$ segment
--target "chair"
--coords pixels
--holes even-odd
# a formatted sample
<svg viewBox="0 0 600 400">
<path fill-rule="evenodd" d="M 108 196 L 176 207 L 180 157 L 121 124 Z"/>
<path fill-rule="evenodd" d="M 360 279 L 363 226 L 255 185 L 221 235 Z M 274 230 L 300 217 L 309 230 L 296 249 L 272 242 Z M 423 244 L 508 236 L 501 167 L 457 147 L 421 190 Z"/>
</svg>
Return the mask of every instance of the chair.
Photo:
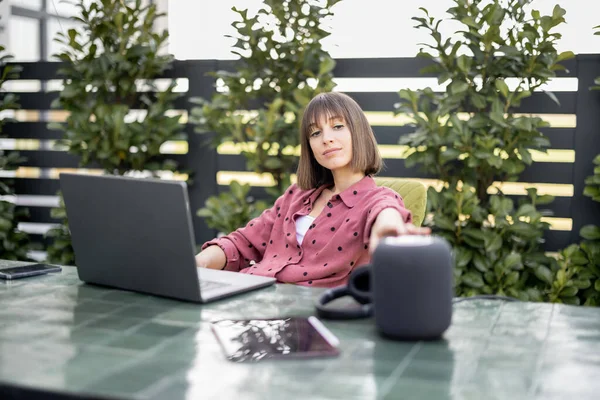
<svg viewBox="0 0 600 400">
<path fill-rule="evenodd" d="M 418 181 L 395 178 L 388 178 L 374 177 L 375 181 L 378 186 L 385 186 L 397 192 L 402 198 L 407 209 L 411 211 L 413 219 L 412 223 L 416 226 L 421 226 L 425 215 L 427 200 L 427 190 L 424 184 Z"/>
</svg>

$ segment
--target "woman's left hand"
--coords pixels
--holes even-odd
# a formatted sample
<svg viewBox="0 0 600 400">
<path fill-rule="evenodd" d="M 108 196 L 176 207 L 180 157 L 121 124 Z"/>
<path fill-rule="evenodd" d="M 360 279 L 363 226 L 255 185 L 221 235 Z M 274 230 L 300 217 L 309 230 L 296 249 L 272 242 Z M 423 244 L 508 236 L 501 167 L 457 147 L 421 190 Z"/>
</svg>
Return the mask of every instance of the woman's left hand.
<svg viewBox="0 0 600 400">
<path fill-rule="evenodd" d="M 431 229 L 426 227 L 418 227 L 410 223 L 403 222 L 401 215 L 396 209 L 388 208 L 381 211 L 372 227 L 369 246 L 369 252 L 372 254 L 378 245 L 380 240 L 388 236 L 419 235 L 431 235 Z"/>
</svg>

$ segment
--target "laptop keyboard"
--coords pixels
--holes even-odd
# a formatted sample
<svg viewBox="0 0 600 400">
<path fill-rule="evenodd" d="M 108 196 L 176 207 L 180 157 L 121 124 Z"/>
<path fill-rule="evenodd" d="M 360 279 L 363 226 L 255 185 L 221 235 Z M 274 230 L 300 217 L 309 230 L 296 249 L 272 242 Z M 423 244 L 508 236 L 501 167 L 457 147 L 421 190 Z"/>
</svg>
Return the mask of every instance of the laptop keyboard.
<svg viewBox="0 0 600 400">
<path fill-rule="evenodd" d="M 222 282 L 214 281 L 204 279 L 200 281 L 200 290 L 203 291 L 212 290 L 223 287 L 231 286 L 231 284 Z"/>
</svg>

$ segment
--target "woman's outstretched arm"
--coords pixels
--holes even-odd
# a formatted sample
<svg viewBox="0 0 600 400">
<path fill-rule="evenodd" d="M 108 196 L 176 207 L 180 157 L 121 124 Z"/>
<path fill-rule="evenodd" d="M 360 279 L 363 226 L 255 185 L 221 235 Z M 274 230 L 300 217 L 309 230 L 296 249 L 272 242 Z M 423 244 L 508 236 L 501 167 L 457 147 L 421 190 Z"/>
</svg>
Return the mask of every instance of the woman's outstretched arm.
<svg viewBox="0 0 600 400">
<path fill-rule="evenodd" d="M 369 252 L 372 254 L 382 238 L 389 236 L 418 235 L 428 235 L 431 233 L 431 229 L 426 227 L 417 227 L 411 223 L 404 222 L 400 212 L 393 208 L 384 208 L 377 216 L 371 230 L 369 246 Z"/>
</svg>

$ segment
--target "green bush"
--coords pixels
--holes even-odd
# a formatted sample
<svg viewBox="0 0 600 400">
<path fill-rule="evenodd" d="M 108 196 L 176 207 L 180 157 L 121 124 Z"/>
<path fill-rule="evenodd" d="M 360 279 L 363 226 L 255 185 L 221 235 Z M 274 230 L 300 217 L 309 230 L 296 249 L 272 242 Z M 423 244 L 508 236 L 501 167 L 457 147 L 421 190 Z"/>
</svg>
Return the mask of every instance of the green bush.
<svg viewBox="0 0 600 400">
<path fill-rule="evenodd" d="M 307 0 L 264 0 L 263 5 L 254 16 L 248 16 L 248 10 L 233 9 L 241 18 L 232 24 L 238 33 L 232 37 L 237 41 L 232 52 L 240 57 L 235 72 L 217 71 L 213 75 L 223 86 L 224 90 L 214 94 L 210 100 L 196 98 L 192 101 L 200 106 L 191 109 L 192 121 L 197 124 L 196 132 L 215 132 L 213 147 L 226 142 L 232 142 L 240 146 L 247 162 L 247 168 L 253 172 L 270 174 L 275 182 L 275 186 L 266 190 L 275 199 L 290 185 L 290 176 L 295 171 L 297 160 L 295 150 L 299 145 L 299 123 L 304 107 L 318 93 L 331 90 L 334 86 L 332 71 L 336 62 L 322 49 L 321 40 L 329 35 L 322 27 L 322 22 L 333 15 L 330 9 L 340 0 L 329 0 L 319 3 Z M 236 216 L 236 221 L 231 221 L 227 226 L 234 226 L 239 221 Z M 225 214 L 214 209 L 218 215 Z"/>
<path fill-rule="evenodd" d="M 543 235 L 549 225 L 540 219 L 548 213 L 537 208 L 552 201 L 552 196 L 540 196 L 533 188 L 515 204 L 494 182 L 516 181 L 526 166 L 532 163 L 532 151 L 544 151 L 550 142 L 539 130 L 548 124 L 536 117 L 516 115 L 516 111 L 522 101 L 555 75 L 555 71 L 562 68 L 560 61 L 573 57 L 573 52 L 557 53 L 555 46 L 561 35 L 554 30 L 564 22 L 565 11 L 557 5 L 550 16 L 534 10 L 528 15 L 525 10 L 532 0 L 454 0 L 454 6 L 447 10 L 451 20 L 459 26 L 453 37 L 444 38 L 439 28 L 442 21 L 430 16 L 426 9 L 422 9 L 424 16 L 414 18 L 418 28 L 428 31 L 433 41 L 418 53 L 432 62 L 424 71 L 437 73 L 439 84 L 447 84 L 444 93 L 436 93 L 430 87 L 420 91 L 400 90 L 396 113 L 406 113 L 411 117 L 415 132 L 402 138 L 400 142 L 410 147 L 406 160 L 407 167 L 417 166 L 445 183 L 441 190 L 428 189 L 429 207 L 433 217 L 425 223 L 433 228 L 434 232 L 448 239 L 454 248 L 456 257 L 455 279 L 457 295 L 502 294 L 529 300 L 546 300 L 555 271 L 559 269 L 556 260 L 546 255 L 542 249 Z M 516 84 L 512 89 L 505 81 L 509 78 L 516 78 Z"/>
<path fill-rule="evenodd" d="M 571 245 L 559 252 L 558 262 L 560 267 L 556 272 L 549 295 L 550 301 L 593 306 L 600 306 L 600 227 L 593 225 L 587 225 L 582 227 L 579 233 L 584 240 L 579 243 Z M 590 197 L 593 201 L 600 202 L 600 154 L 593 161 L 595 167 L 592 176 L 586 177 L 583 195 Z M 594 80 L 596 84 L 589 89 L 593 90 L 600 90 L 600 76 Z M 595 35 L 600 35 L 600 26 L 596 26 Z"/>
<path fill-rule="evenodd" d="M 28 251 L 33 249 L 31 243 L 27 234 L 18 230 L 17 227 L 19 222 L 27 218 L 28 214 L 28 210 L 23 208 L 17 209 L 13 203 L 6 200 L 0 200 L 0 258 L 14 260 L 29 260 Z M 5 46 L 0 46 L 0 90 L 7 80 L 17 78 L 21 67 L 7 64 L 13 57 L 5 53 Z M 0 149 L 0 170 L 15 170 L 24 160 L 17 152 Z M 19 108 L 18 100 L 14 93 L 0 93 L 0 112 L 7 110 L 13 110 Z M 10 196 L 15 195 L 11 179 L 0 178 L 0 196 Z M 6 121 L 5 119 L 0 119 L 0 137 L 5 137 L 2 133 L 3 127 Z"/>
<path fill-rule="evenodd" d="M 556 272 L 550 294 L 551 301 L 594 306 L 600 305 L 600 227 L 591 224 L 582 227 L 579 233 L 583 239 L 580 243 L 574 244 L 560 251 L 558 261 L 561 268 Z M 594 160 L 594 174 L 586 179 L 584 191 L 584 195 L 591 197 L 595 202 L 600 202 L 599 188 L 600 182 L 600 154 Z"/>
<path fill-rule="evenodd" d="M 197 215 L 205 218 L 206 225 L 211 228 L 216 229 L 221 233 L 226 234 L 235 230 L 249 221 L 259 216 L 269 205 L 263 201 L 256 201 L 249 196 L 250 185 L 246 184 L 242 185 L 235 181 L 230 184 L 230 191 L 221 193 L 217 196 L 213 196 L 207 199 L 204 207 L 198 210 Z"/>
<path fill-rule="evenodd" d="M 183 125 L 179 123 L 179 116 L 168 116 L 167 112 L 174 108 L 174 102 L 181 94 L 174 92 L 176 82 L 172 82 L 165 90 L 159 91 L 154 80 L 171 67 L 173 59 L 171 55 L 162 55 L 158 52 L 166 43 L 168 32 L 156 33 L 153 29 L 156 19 L 163 14 L 157 14 L 155 5 L 142 6 L 142 0 L 97 0 L 90 2 L 82 0 L 78 3 L 79 15 L 71 18 L 80 23 L 81 28 L 58 34 L 57 41 L 65 46 L 65 50 L 56 57 L 66 65 L 58 70 L 65 86 L 53 106 L 70 112 L 65 124 L 51 124 L 52 128 L 64 130 L 64 139 L 61 143 L 67 146 L 70 152 L 80 157 L 81 166 L 96 162 L 109 173 L 120 174 L 133 170 L 175 170 L 176 164 L 171 160 L 158 161 L 162 159 L 160 148 L 165 141 L 185 138 L 182 134 Z M 134 110 L 143 110 L 142 115 L 135 117 L 128 116 Z M 138 95 L 138 84 L 144 81 L 145 91 Z"/>
<path fill-rule="evenodd" d="M 71 242 L 70 232 L 68 226 L 68 220 L 65 207 L 64 200 L 61 193 L 59 191 L 59 206 L 52 209 L 50 214 L 51 218 L 59 221 L 59 224 L 55 227 L 46 232 L 46 237 L 51 238 L 51 243 L 47 247 L 47 260 L 52 263 L 64 265 L 75 265 L 75 257 Z"/>
<path fill-rule="evenodd" d="M 172 66 L 173 56 L 160 54 L 160 50 L 166 43 L 168 32 L 157 33 L 153 30 L 156 19 L 165 15 L 157 13 L 155 4 L 143 5 L 141 0 L 80 0 L 77 5 L 79 13 L 71 18 L 80 25 L 78 29 L 71 29 L 65 34 L 59 33 L 57 39 L 66 49 L 56 56 L 65 64 L 59 71 L 65 86 L 52 106 L 70 112 L 65 124 L 52 123 L 48 127 L 64 131 L 64 139 L 58 143 L 66 147 L 69 152 L 80 157 L 80 166 L 98 165 L 109 174 L 124 174 L 130 171 L 149 171 L 153 176 L 160 170 L 174 171 L 177 167 L 176 161 L 163 157 L 159 149 L 167 141 L 185 138 L 179 116 L 169 116 L 168 112 L 174 108 L 174 101 L 181 95 L 174 91 L 176 82 L 170 83 L 166 89 L 160 91 L 154 80 Z M 47 234 L 54 239 L 48 250 L 49 261 L 66 264 L 74 263 L 65 211 L 62 205 L 53 211 L 52 216 L 61 220 L 61 225 Z"/>
</svg>

